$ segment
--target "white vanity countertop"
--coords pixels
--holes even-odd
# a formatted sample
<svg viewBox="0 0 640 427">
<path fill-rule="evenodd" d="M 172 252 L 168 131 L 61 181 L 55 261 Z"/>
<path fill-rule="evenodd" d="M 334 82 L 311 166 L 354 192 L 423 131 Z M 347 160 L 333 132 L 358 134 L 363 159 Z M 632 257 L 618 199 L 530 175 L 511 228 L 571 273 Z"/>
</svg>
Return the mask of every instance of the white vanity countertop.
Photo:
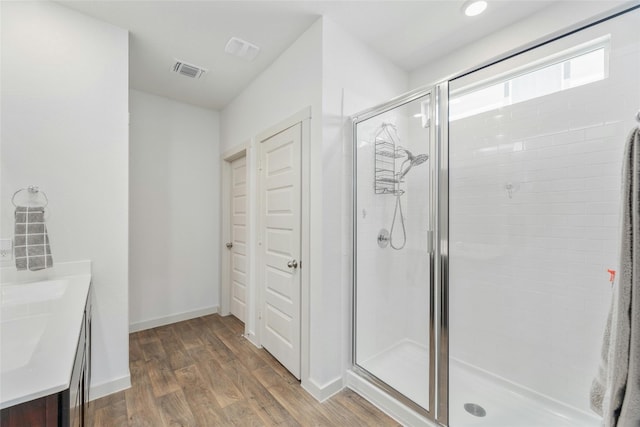
<svg viewBox="0 0 640 427">
<path fill-rule="evenodd" d="M 86 302 L 91 280 L 91 268 L 90 261 L 59 264 L 50 269 L 33 272 L 16 272 L 14 268 L 0 270 L 0 409 L 5 408 L 65 390 L 69 387 Z"/>
</svg>

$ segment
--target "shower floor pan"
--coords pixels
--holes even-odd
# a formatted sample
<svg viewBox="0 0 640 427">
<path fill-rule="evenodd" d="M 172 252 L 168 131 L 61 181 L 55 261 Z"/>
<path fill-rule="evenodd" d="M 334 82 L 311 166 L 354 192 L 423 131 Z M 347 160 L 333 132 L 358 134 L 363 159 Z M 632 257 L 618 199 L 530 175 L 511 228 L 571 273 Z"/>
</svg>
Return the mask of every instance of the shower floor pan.
<svg viewBox="0 0 640 427">
<path fill-rule="evenodd" d="M 600 419 L 546 399 L 537 397 L 502 383 L 462 363 L 452 360 L 450 364 L 449 391 L 449 418 L 451 427 L 599 427 Z M 363 362 L 360 365 L 398 391 L 421 406 L 428 407 L 428 372 L 429 357 L 427 348 L 411 340 L 404 340 Z"/>
</svg>

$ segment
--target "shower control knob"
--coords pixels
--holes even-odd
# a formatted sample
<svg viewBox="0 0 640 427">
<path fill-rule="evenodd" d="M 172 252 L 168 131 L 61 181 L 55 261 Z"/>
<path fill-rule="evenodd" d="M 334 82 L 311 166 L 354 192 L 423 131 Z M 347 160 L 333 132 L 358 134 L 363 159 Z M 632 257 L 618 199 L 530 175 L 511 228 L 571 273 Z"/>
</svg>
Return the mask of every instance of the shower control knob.
<svg viewBox="0 0 640 427">
<path fill-rule="evenodd" d="M 292 260 L 287 263 L 287 266 L 290 268 L 296 269 L 298 266 L 298 262 L 296 260 Z"/>
</svg>

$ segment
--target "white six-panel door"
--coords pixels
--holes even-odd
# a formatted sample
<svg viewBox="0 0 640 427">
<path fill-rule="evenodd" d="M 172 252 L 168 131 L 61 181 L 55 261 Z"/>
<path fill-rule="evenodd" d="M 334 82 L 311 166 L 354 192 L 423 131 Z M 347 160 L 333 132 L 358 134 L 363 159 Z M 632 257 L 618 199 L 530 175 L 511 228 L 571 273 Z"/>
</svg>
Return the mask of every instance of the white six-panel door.
<svg viewBox="0 0 640 427">
<path fill-rule="evenodd" d="M 230 259 L 231 265 L 231 295 L 230 308 L 231 314 L 244 322 L 246 313 L 247 273 L 247 202 L 246 157 L 242 157 L 235 160 L 231 163 L 231 244 L 232 242 Z"/>
<path fill-rule="evenodd" d="M 266 140 L 261 143 L 260 167 L 261 191 L 260 234 L 261 246 L 260 284 L 263 302 L 260 311 L 260 322 L 262 329 L 261 344 L 295 376 L 300 379 L 301 353 L 301 279 L 300 275 L 301 227 L 301 124 L 298 124 Z"/>
</svg>

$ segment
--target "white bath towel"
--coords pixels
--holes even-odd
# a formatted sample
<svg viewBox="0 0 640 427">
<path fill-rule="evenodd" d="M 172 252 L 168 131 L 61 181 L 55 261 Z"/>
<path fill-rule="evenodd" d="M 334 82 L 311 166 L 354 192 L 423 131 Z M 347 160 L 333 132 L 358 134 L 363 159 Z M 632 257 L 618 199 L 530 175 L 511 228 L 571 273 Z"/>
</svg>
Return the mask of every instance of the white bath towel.
<svg viewBox="0 0 640 427">
<path fill-rule="evenodd" d="M 591 388 L 591 408 L 603 417 L 603 426 L 608 427 L 640 427 L 640 129 L 634 129 L 628 139 L 623 162 L 622 222 L 619 280 L 614 289 L 611 305 L 604 334 L 600 366 Z"/>
</svg>

